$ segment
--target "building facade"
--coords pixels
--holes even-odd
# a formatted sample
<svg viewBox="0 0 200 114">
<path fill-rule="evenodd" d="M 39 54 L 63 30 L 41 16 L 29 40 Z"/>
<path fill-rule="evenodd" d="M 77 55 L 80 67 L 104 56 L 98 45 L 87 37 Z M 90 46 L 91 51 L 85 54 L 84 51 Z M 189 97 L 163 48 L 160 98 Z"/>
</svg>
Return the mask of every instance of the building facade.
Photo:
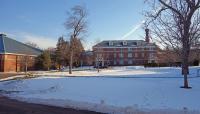
<svg viewBox="0 0 200 114">
<path fill-rule="evenodd" d="M 93 46 L 93 50 L 95 59 L 95 66 L 99 66 L 98 65 L 102 67 L 111 66 L 117 66 L 136 65 L 143 65 L 147 63 L 155 63 L 157 60 L 157 47 L 155 43 L 150 43 L 149 40 L 149 33 L 148 35 L 149 30 L 147 28 L 146 31 L 146 36 L 145 41 L 143 40 L 111 40 L 103 41 Z"/>
<path fill-rule="evenodd" d="M 93 51 L 85 51 L 81 53 L 81 66 L 92 66 L 94 61 L 92 60 L 94 60 Z"/>
<path fill-rule="evenodd" d="M 9 38 L 4 34 L 0 34 L 0 72 L 15 72 L 24 71 L 25 69 L 25 67 L 29 69 L 27 70 L 34 70 L 34 62 L 36 57 L 42 53 L 42 51 L 41 50 L 30 46 L 17 41 L 13 39 Z"/>
</svg>

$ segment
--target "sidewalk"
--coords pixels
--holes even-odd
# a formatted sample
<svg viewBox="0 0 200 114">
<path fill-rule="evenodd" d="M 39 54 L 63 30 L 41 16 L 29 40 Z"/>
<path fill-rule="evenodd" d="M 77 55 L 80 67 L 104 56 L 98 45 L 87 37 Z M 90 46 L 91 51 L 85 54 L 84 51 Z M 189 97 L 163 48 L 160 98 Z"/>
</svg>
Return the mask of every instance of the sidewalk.
<svg viewBox="0 0 200 114">
<path fill-rule="evenodd" d="M 103 113 L 99 113 L 85 110 L 78 110 L 69 108 L 65 108 L 50 106 L 37 104 L 22 102 L 15 100 L 13 100 L 3 96 L 0 96 L 0 114 L 101 114 Z"/>
</svg>

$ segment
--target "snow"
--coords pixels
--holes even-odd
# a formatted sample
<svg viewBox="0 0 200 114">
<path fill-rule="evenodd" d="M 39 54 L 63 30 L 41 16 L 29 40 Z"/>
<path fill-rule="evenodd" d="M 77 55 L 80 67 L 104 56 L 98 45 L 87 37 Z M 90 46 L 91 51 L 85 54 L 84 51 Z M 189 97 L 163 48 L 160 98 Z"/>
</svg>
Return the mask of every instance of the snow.
<svg viewBox="0 0 200 114">
<path fill-rule="evenodd" d="M 116 67 L 106 70 L 101 70 L 99 74 L 96 70 L 79 71 L 75 71 L 71 76 L 66 72 L 43 73 L 44 76 L 32 79 L 20 80 L 15 80 L 0 82 L 0 90 L 13 92 L 10 94 L 4 94 L 12 98 L 30 102 L 52 105 L 66 107 L 71 107 L 81 109 L 85 109 L 108 113 L 123 114 L 129 113 L 131 114 L 136 112 L 141 113 L 150 113 L 155 114 L 164 113 L 181 114 L 183 113 L 200 114 L 200 102 L 198 102 L 200 94 L 200 79 L 197 75 L 197 70 L 199 67 L 190 67 L 189 83 L 192 89 L 183 89 L 179 87 L 183 85 L 183 79 L 181 75 L 180 76 L 181 69 L 177 67 L 155 68 L 131 67 Z"/>
<path fill-rule="evenodd" d="M 159 72 L 157 71 L 153 71 L 157 69 L 151 70 L 143 68 L 145 67 L 139 66 L 128 66 L 124 67 L 115 67 L 107 69 L 100 69 L 100 71 L 98 74 L 96 69 L 84 70 L 81 69 L 83 68 L 77 68 L 75 72 L 72 73 L 74 74 L 69 74 L 68 71 L 60 72 L 55 72 L 57 71 L 51 72 L 41 72 L 35 75 L 42 76 L 65 76 L 80 77 L 87 76 L 92 77 L 90 76 L 95 77 L 99 77 L 97 76 L 104 77 L 109 77 L 107 76 L 114 77 L 132 77 L 137 75 L 141 75 L 148 74 L 148 75 L 153 74 L 159 74 Z M 163 73 L 165 72 L 160 72 Z M 146 78 L 146 75 L 145 76 Z"/>
<path fill-rule="evenodd" d="M 23 75 L 19 75 L 15 76 L 9 77 L 1 79 L 0 80 L 1 81 L 12 80 L 18 78 L 23 78 L 25 76 Z"/>
</svg>

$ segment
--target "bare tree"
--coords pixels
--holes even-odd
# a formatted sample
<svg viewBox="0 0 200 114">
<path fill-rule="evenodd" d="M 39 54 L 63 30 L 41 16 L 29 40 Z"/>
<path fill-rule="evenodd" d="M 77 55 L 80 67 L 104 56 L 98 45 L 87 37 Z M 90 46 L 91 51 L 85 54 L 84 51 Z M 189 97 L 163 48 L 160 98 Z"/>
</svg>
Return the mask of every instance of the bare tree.
<svg viewBox="0 0 200 114">
<path fill-rule="evenodd" d="M 23 55 L 19 57 L 19 61 L 20 65 L 22 68 L 21 70 L 25 72 L 26 76 L 29 69 L 30 65 L 34 64 L 33 63 L 33 59 L 31 59 L 31 56 L 27 55 Z"/>
<path fill-rule="evenodd" d="M 33 42 L 28 41 L 28 42 L 25 43 L 25 44 L 35 48 L 38 48 L 39 50 L 39 48 L 38 44 L 37 44 Z"/>
<path fill-rule="evenodd" d="M 159 0 L 149 1 L 151 0 L 147 1 L 150 2 L 153 10 L 155 11 L 151 12 L 147 12 L 147 16 L 149 19 L 146 23 L 147 26 L 151 27 L 157 41 L 164 46 L 167 46 L 174 49 L 180 55 L 182 63 L 182 73 L 184 76 L 184 88 L 189 88 L 188 81 L 189 66 L 189 62 L 188 62 L 191 46 L 192 45 L 199 39 L 200 35 L 200 9 L 199 11 L 200 5 L 200 0 Z"/>
<path fill-rule="evenodd" d="M 75 54 L 74 50 L 75 51 L 78 46 L 76 44 L 76 40 L 78 39 L 82 39 L 84 34 L 86 33 L 87 25 L 87 13 L 86 9 L 82 6 L 76 5 L 78 6 L 74 6 L 68 14 L 68 17 L 65 23 L 65 26 L 68 31 L 69 31 L 70 39 L 70 56 L 69 61 L 70 59 L 69 68 L 69 74 L 72 74 L 73 60 Z"/>
</svg>

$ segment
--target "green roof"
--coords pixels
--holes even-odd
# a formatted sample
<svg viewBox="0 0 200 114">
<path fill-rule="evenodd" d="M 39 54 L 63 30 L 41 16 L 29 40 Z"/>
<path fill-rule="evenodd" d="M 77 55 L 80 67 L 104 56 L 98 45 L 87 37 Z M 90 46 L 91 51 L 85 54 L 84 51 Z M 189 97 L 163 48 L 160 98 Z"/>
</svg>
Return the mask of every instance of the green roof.
<svg viewBox="0 0 200 114">
<path fill-rule="evenodd" d="M 33 55 L 37 56 L 41 54 L 42 52 L 43 51 L 39 49 L 25 44 L 10 38 L 3 34 L 0 34 L 0 54 L 20 54 Z"/>
</svg>

